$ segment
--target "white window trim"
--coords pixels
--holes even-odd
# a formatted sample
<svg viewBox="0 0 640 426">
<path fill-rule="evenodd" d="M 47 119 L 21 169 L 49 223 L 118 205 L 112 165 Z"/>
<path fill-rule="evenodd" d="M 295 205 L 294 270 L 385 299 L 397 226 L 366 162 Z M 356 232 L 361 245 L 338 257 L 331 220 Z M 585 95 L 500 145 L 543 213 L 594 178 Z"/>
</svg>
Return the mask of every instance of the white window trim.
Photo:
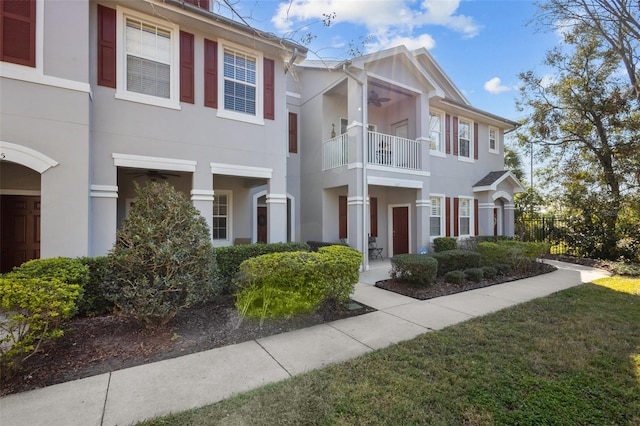
<svg viewBox="0 0 640 426">
<path fill-rule="evenodd" d="M 214 247 L 227 246 L 233 241 L 233 222 L 233 199 L 231 190 L 222 190 L 214 189 L 214 201 L 212 201 L 212 207 L 215 200 L 215 198 L 220 195 L 227 195 L 227 239 L 213 239 L 213 229 L 211 230 L 212 234 L 212 243 Z M 213 223 L 213 213 L 212 215 L 212 225 Z"/>
<path fill-rule="evenodd" d="M 432 241 L 436 238 L 440 237 L 444 237 L 446 233 L 446 206 L 445 202 L 446 198 L 444 194 L 429 194 L 429 199 L 430 201 L 435 198 L 440 200 L 440 209 L 441 207 L 440 216 L 440 234 L 436 235 L 431 235 L 431 228 L 429 222 L 429 226 L 430 240 Z M 431 220 L 431 213 L 432 203 L 429 212 L 429 217 Z"/>
<path fill-rule="evenodd" d="M 457 157 L 459 161 L 465 162 L 474 163 L 474 121 L 470 119 L 463 117 L 458 117 L 458 137 L 455 143 L 458 144 L 458 153 Z M 469 123 L 469 157 L 465 157 L 460 155 L 460 122 L 462 121 Z"/>
<path fill-rule="evenodd" d="M 117 80 L 115 98 L 117 99 L 152 105 L 167 108 L 180 110 L 179 93 L 179 83 L 180 79 L 179 70 L 179 26 L 169 22 L 157 19 L 117 5 L 116 8 L 117 13 L 116 36 L 116 60 Z M 162 27 L 170 32 L 171 36 L 171 60 L 170 95 L 169 99 L 162 98 L 130 91 L 126 90 L 127 74 L 126 76 L 125 43 L 125 22 L 128 17 Z"/>
<path fill-rule="evenodd" d="M 218 58 L 218 102 L 217 117 L 235 120 L 258 125 L 264 125 L 264 73 L 263 66 L 264 60 L 262 52 L 239 45 L 223 39 L 218 39 L 218 47 L 219 51 Z M 234 111 L 224 109 L 224 53 L 225 48 L 256 57 L 256 111 L 255 116 Z"/>
<path fill-rule="evenodd" d="M 465 196 L 458 196 L 459 201 L 458 210 L 458 216 L 456 219 L 458 222 L 458 226 L 459 238 L 469 237 L 475 235 L 474 223 L 474 198 Z M 460 203 L 463 199 L 469 201 L 469 216 L 464 216 L 469 218 L 469 234 L 463 234 L 461 228 L 461 218 L 464 217 L 459 213 L 461 212 Z"/>
<path fill-rule="evenodd" d="M 499 129 L 495 127 L 489 125 L 487 134 L 488 136 L 488 143 L 489 151 L 490 153 L 499 154 Z M 495 149 L 491 149 L 491 139 L 490 135 L 492 130 L 495 131 Z"/>
<path fill-rule="evenodd" d="M 431 145 L 430 132 L 429 133 L 429 152 L 431 156 L 446 158 L 445 143 L 446 145 L 445 137 L 446 133 L 445 124 L 445 113 L 439 110 L 431 109 L 429 112 L 429 131 L 430 129 L 430 125 L 431 113 L 436 114 L 440 116 L 440 150 L 435 150 L 431 149 Z"/>
</svg>

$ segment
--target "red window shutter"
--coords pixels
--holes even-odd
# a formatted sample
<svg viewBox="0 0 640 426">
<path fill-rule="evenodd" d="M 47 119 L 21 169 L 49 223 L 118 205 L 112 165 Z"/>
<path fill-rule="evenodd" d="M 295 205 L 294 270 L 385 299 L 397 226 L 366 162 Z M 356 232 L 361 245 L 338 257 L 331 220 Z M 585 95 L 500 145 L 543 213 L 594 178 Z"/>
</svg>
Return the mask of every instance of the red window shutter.
<svg viewBox="0 0 640 426">
<path fill-rule="evenodd" d="M 116 83 L 117 79 L 116 74 L 116 10 L 106 7 L 102 5 L 98 5 L 98 21 L 97 25 L 98 29 L 97 64 L 98 71 L 97 84 L 105 87 L 116 88 Z"/>
<path fill-rule="evenodd" d="M 378 237 L 378 213 L 377 215 L 378 210 L 377 197 L 370 197 L 370 236 L 374 237 Z"/>
<path fill-rule="evenodd" d="M 478 199 L 474 199 L 474 223 L 475 235 L 478 236 L 479 234 L 479 219 L 478 215 L 479 211 L 479 201 Z"/>
<path fill-rule="evenodd" d="M 209 0 L 185 0 L 186 2 L 194 5 L 204 9 L 209 10 Z"/>
<path fill-rule="evenodd" d="M 347 233 L 347 196 L 339 196 L 339 238 L 348 238 Z"/>
<path fill-rule="evenodd" d="M 478 160 L 478 150 L 479 146 L 478 135 L 478 123 L 474 123 L 474 159 Z"/>
<path fill-rule="evenodd" d="M 204 41 L 204 105 L 207 107 L 218 108 L 218 95 L 217 54 L 217 42 L 206 39 Z"/>
<path fill-rule="evenodd" d="M 451 201 L 450 197 L 445 197 L 445 218 L 446 236 L 449 237 L 451 236 Z"/>
<path fill-rule="evenodd" d="M 451 152 L 451 117 L 448 113 L 445 116 L 445 132 L 446 138 L 445 142 L 446 148 L 446 154 L 450 154 Z"/>
<path fill-rule="evenodd" d="M 193 104 L 194 102 L 194 35 L 180 30 L 180 101 Z"/>
<path fill-rule="evenodd" d="M 453 201 L 454 207 L 453 206 L 454 212 L 454 231 L 453 235 L 456 237 L 459 236 L 459 198 L 455 197 Z"/>
<path fill-rule="evenodd" d="M 459 142 L 458 121 L 458 117 L 453 117 L 453 155 L 458 156 Z"/>
<path fill-rule="evenodd" d="M 0 60 L 26 66 L 35 67 L 36 13 L 36 0 L 30 0 L 12 1 L 4 0 L 0 2 Z"/>
<path fill-rule="evenodd" d="M 274 86 L 275 72 L 275 64 L 274 60 L 265 58 L 264 61 L 264 118 L 274 120 L 275 118 L 275 90 Z"/>
<path fill-rule="evenodd" d="M 289 143 L 289 153 L 297 153 L 297 142 L 298 138 L 297 123 L 297 119 L 298 117 L 296 113 L 289 112 L 288 117 L 289 117 L 288 121 L 289 127 L 288 133 Z"/>
</svg>

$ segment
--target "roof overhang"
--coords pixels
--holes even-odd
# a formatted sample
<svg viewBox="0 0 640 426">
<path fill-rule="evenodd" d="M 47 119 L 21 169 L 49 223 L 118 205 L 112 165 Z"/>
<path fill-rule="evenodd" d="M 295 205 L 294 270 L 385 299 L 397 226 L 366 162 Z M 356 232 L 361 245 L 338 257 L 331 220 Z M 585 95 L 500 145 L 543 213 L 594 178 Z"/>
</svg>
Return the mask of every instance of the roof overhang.
<svg viewBox="0 0 640 426">
<path fill-rule="evenodd" d="M 513 172 L 509 170 L 505 170 L 502 175 L 494 179 L 490 182 L 483 183 L 482 185 L 477 185 L 481 182 L 486 179 L 484 178 L 473 187 L 473 192 L 496 191 L 498 190 L 498 187 L 501 183 L 506 182 L 510 184 L 513 189 L 513 193 L 521 193 L 526 191 L 525 189 Z"/>
<path fill-rule="evenodd" d="M 472 118 L 478 117 L 493 123 L 493 124 L 507 130 L 512 130 L 518 127 L 519 123 L 508 119 L 485 111 L 466 104 L 461 103 L 451 99 L 445 98 L 436 100 L 440 103 L 445 104 L 462 115 Z"/>
</svg>

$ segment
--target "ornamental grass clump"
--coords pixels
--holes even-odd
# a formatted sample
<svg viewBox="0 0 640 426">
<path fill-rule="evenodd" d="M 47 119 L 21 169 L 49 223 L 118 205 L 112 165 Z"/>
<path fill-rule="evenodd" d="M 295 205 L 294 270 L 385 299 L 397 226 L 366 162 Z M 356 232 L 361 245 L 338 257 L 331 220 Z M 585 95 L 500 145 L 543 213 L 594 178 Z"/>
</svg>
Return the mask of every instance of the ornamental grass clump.
<svg viewBox="0 0 640 426">
<path fill-rule="evenodd" d="M 108 255 L 109 272 L 104 283 L 105 296 L 115 304 L 117 310 L 134 318 L 144 326 L 151 327 L 165 324 L 181 310 L 195 304 L 212 300 L 218 291 L 214 253 L 208 227 L 205 220 L 185 196 L 167 183 L 152 182 L 143 187 L 136 185 L 137 198 L 117 235 L 115 245 Z"/>
</svg>

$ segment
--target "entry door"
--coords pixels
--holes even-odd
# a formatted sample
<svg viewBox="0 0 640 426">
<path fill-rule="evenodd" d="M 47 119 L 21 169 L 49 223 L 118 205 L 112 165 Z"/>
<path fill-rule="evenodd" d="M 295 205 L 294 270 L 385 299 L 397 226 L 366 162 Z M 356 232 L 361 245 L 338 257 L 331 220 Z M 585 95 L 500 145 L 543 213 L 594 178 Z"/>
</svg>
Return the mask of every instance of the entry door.
<svg viewBox="0 0 640 426">
<path fill-rule="evenodd" d="M 393 248 L 393 255 L 408 253 L 409 251 L 409 232 L 408 207 L 394 207 L 392 215 Z"/>
<path fill-rule="evenodd" d="M 14 266 L 18 266 L 29 260 L 40 258 L 40 196 L 8 196 L 1 196 L 1 245 L 0 268 L 2 273 L 10 271 Z"/>
<path fill-rule="evenodd" d="M 267 207 L 258 207 L 257 214 L 257 241 L 260 242 L 267 243 Z"/>
</svg>

